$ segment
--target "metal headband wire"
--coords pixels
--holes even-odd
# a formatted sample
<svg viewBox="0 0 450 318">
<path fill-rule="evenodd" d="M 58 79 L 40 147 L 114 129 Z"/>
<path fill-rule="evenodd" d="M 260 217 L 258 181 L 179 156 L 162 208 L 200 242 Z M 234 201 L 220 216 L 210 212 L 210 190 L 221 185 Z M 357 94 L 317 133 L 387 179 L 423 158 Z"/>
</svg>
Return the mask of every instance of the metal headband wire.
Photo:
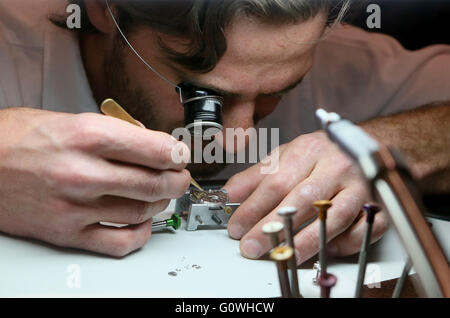
<svg viewBox="0 0 450 318">
<path fill-rule="evenodd" d="M 109 0 L 105 0 L 106 5 L 111 17 L 119 32 L 123 38 L 130 48 L 134 53 L 149 70 L 150 70 L 163 80 L 171 85 L 176 88 L 180 95 L 180 101 L 182 104 L 182 99 L 181 88 L 176 84 L 168 79 L 154 68 L 141 57 L 141 56 L 132 45 L 128 40 L 127 38 L 121 29 L 113 14 L 109 4 Z"/>
</svg>

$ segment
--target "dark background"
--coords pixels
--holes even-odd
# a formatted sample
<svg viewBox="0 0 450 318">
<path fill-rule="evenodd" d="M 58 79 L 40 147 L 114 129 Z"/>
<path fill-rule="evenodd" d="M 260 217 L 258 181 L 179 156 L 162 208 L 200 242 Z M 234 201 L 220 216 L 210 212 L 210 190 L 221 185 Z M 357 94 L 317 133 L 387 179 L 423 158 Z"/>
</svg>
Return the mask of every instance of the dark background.
<svg viewBox="0 0 450 318">
<path fill-rule="evenodd" d="M 346 15 L 345 22 L 358 26 L 370 32 L 375 32 L 384 33 L 392 36 L 399 40 L 405 48 L 412 50 L 419 49 L 425 46 L 435 44 L 450 44 L 450 0 L 353 0 L 350 11 Z M 366 19 L 371 14 L 366 12 L 366 9 L 369 4 L 378 4 L 381 9 L 381 29 L 368 29 L 366 25 Z"/>
</svg>

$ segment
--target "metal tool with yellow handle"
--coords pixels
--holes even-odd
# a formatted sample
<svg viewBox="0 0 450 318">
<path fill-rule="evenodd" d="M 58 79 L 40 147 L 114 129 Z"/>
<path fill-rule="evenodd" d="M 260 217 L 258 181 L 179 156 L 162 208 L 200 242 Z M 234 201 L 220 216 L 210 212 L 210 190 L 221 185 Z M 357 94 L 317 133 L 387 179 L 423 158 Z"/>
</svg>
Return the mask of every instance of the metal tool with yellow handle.
<svg viewBox="0 0 450 318">
<path fill-rule="evenodd" d="M 102 103 L 100 108 L 103 114 L 119 119 L 121 119 L 130 123 L 137 126 L 145 128 L 143 127 L 145 126 L 136 120 L 124 109 L 116 102 L 112 99 L 107 99 L 102 102 Z M 191 184 L 200 190 L 203 191 L 202 187 L 193 179 L 191 179 Z"/>
</svg>

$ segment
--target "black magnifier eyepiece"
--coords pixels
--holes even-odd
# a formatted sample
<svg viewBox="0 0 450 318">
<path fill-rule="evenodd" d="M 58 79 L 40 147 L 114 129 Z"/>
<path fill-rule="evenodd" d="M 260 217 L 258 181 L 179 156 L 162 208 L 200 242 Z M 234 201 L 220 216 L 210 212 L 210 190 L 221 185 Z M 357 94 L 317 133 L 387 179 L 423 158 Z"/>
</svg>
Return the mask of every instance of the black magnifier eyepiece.
<svg viewBox="0 0 450 318">
<path fill-rule="evenodd" d="M 212 91 L 182 83 L 178 85 L 177 90 L 181 90 L 181 94 L 182 104 L 184 108 L 184 120 L 185 128 L 190 131 L 191 135 L 201 137 L 204 139 L 209 139 L 222 130 L 222 115 L 223 97 Z"/>
</svg>

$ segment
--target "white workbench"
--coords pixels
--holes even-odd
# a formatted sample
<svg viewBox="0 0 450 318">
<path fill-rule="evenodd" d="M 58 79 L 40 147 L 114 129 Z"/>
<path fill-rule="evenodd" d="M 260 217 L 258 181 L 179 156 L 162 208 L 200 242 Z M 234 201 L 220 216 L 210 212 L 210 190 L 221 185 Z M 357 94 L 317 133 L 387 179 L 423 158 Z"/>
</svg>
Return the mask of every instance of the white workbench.
<svg viewBox="0 0 450 318">
<path fill-rule="evenodd" d="M 188 232 L 183 227 L 174 233 L 169 232 L 155 233 L 143 248 L 121 259 L 112 258 L 74 249 L 58 248 L 34 240 L 22 239 L 0 234 L 0 297 L 197 297 L 278 297 L 280 293 L 275 264 L 267 260 L 248 260 L 239 255 L 239 242 L 229 238 L 226 230 L 204 230 Z M 399 277 L 406 256 L 395 234 L 391 229 L 379 242 L 372 246 L 371 255 L 365 282 L 371 283 Z M 332 262 L 328 269 L 338 277 L 338 283 L 331 293 L 335 297 L 351 297 L 354 291 L 357 269 L 357 255 Z M 299 268 L 300 288 L 304 297 L 317 297 L 320 289 L 312 284 L 312 260 Z M 432 219 L 433 227 L 448 256 L 450 251 L 450 222 Z M 176 276 L 169 275 L 169 272 L 176 272 Z M 173 211 L 173 203 L 167 211 Z"/>
</svg>

